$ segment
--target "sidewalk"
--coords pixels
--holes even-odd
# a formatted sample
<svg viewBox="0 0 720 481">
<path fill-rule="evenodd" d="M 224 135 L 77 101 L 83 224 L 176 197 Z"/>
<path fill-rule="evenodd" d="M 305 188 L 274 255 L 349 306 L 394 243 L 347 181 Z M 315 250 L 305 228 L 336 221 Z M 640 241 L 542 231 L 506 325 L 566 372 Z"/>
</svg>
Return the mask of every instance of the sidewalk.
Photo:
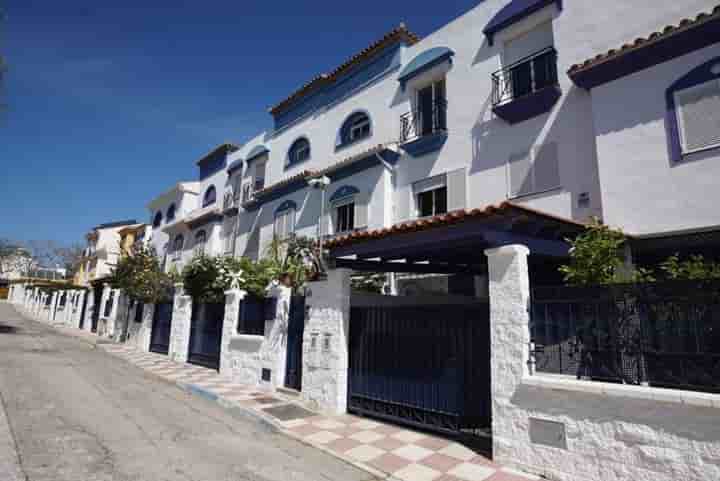
<svg viewBox="0 0 720 481">
<path fill-rule="evenodd" d="M 231 382 L 213 370 L 187 364 L 178 364 L 159 354 L 141 352 L 128 346 L 113 344 L 104 344 L 99 347 L 153 374 L 178 385 L 184 389 L 217 402 L 228 408 L 253 417 L 276 430 L 365 470 L 382 479 L 409 481 L 523 481 L 540 479 L 498 465 L 461 445 L 446 439 L 376 421 L 350 415 L 325 416 L 309 411 L 291 396 L 276 392 L 271 393 Z"/>
<path fill-rule="evenodd" d="M 11 431 L 6 414 L 3 400 L 0 394 L 0 480 L 5 481 L 22 481 L 26 479 L 21 467 L 18 457 L 14 438 Z"/>
</svg>

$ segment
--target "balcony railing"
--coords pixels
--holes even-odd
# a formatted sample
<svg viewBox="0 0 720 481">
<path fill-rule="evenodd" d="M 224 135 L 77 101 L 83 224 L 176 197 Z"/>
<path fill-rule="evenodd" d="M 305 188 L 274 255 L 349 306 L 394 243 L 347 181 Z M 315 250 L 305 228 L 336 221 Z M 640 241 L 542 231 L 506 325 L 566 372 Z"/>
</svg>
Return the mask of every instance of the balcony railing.
<svg viewBox="0 0 720 481">
<path fill-rule="evenodd" d="M 552 47 L 548 47 L 520 60 L 497 71 L 492 74 L 492 107 L 511 102 L 516 99 L 527 96 L 550 86 L 558 85 L 557 64 L 557 51 Z"/>
<path fill-rule="evenodd" d="M 403 143 L 438 133 L 447 131 L 447 102 L 444 100 L 436 100 L 432 105 L 426 108 L 419 108 L 401 116 L 401 127 L 400 142 Z"/>
</svg>

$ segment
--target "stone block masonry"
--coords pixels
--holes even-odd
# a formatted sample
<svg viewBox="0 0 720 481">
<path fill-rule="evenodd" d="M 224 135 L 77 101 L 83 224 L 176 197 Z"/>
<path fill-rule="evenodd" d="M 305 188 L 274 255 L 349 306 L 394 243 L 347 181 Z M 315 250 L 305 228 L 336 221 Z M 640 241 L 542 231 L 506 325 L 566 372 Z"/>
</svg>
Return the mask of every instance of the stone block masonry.
<svg viewBox="0 0 720 481">
<path fill-rule="evenodd" d="M 183 285 L 181 284 L 176 284 L 171 327 L 169 355 L 172 360 L 183 363 L 187 362 L 190 338 L 192 309 L 192 298 L 185 295 Z"/>
</svg>

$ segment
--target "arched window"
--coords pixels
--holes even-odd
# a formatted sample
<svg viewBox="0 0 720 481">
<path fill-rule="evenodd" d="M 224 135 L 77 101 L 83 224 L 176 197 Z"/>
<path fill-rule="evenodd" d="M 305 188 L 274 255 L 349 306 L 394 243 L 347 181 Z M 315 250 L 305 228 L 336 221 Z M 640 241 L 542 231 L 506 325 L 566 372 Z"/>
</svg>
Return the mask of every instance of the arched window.
<svg viewBox="0 0 720 481">
<path fill-rule="evenodd" d="M 306 138 L 303 137 L 296 140 L 291 146 L 288 153 L 288 160 L 287 165 L 290 166 L 304 161 L 309 159 L 311 154 L 310 143 Z"/>
<path fill-rule="evenodd" d="M 352 114 L 346 119 L 341 128 L 338 146 L 350 144 L 368 137 L 371 135 L 371 126 L 369 116 L 363 112 L 357 112 Z"/>
<path fill-rule="evenodd" d="M 720 56 L 695 68 L 673 83 L 666 92 L 667 112 L 666 127 L 671 160 L 679 163 L 684 157 L 700 151 L 720 148 Z"/>
<path fill-rule="evenodd" d="M 163 217 L 161 212 L 157 212 L 154 217 L 153 220 L 153 228 L 157 228 L 161 225 Z"/>
<path fill-rule="evenodd" d="M 175 213 L 176 209 L 175 204 L 171 204 L 168 208 L 166 214 L 166 222 L 172 222 L 175 218 Z"/>
<path fill-rule="evenodd" d="M 195 245 L 194 249 L 196 255 L 204 254 L 207 237 L 205 230 L 199 230 L 195 235 Z"/>
<path fill-rule="evenodd" d="M 203 202 L 202 207 L 206 207 L 215 203 L 216 201 L 216 190 L 215 188 L 212 184 L 206 191 L 203 198 Z"/>
<path fill-rule="evenodd" d="M 179 234 L 175 237 L 173 245 L 173 249 L 176 253 L 182 250 L 184 246 L 184 236 L 181 234 Z"/>
</svg>

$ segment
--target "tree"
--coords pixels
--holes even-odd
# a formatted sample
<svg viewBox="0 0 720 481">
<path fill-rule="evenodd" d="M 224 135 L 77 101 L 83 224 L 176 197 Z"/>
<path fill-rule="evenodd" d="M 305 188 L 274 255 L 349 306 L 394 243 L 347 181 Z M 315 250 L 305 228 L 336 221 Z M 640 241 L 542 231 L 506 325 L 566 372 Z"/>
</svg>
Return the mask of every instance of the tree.
<svg viewBox="0 0 720 481">
<path fill-rule="evenodd" d="M 54 254 L 61 264 L 66 269 L 68 278 L 72 277 L 78 269 L 82 261 L 84 248 L 82 244 L 77 243 L 67 246 L 63 246 L 55 248 Z"/>
<path fill-rule="evenodd" d="M 153 248 L 141 246 L 132 248 L 130 255 L 122 257 L 114 267 L 111 274 L 110 283 L 114 288 L 123 290 L 130 299 L 148 303 L 156 303 L 167 300 L 170 296 L 173 286 L 173 277 L 163 271 L 160 261 Z"/>
<path fill-rule="evenodd" d="M 29 250 L 23 247 L 21 243 L 12 241 L 8 239 L 0 239 L 0 278 L 10 278 L 27 277 L 32 269 L 38 264 L 32 256 Z"/>
</svg>

